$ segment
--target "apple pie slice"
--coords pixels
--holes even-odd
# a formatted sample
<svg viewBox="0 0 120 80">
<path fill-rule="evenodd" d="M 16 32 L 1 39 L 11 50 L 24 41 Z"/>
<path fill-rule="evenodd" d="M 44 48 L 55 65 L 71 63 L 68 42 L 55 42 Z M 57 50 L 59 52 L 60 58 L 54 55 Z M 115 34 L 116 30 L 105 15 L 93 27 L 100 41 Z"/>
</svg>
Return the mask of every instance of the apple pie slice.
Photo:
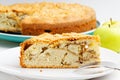
<svg viewBox="0 0 120 80">
<path fill-rule="evenodd" d="M 45 33 L 43 34 L 32 38 L 27 40 L 22 43 L 21 44 L 20 64 L 22 67 L 27 68 L 77 68 L 83 65 L 84 65 L 97 62 L 99 63 L 100 62 L 100 58 L 99 45 L 100 44 L 99 37 L 97 36 L 89 35 L 85 35 L 78 33 L 70 33 L 56 34 L 52 35 L 52 34 Z"/>
</svg>

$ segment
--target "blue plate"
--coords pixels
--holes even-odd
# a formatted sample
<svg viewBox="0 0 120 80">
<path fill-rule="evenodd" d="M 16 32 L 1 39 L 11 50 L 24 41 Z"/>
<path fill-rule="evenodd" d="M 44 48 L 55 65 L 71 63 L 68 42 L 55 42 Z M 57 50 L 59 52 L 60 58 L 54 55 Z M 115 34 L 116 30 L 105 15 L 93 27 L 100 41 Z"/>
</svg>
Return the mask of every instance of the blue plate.
<svg viewBox="0 0 120 80">
<path fill-rule="evenodd" d="M 23 42 L 23 41 L 32 37 L 34 36 L 32 36 L 22 35 L 20 34 L 6 33 L 0 32 L 0 39 L 6 40 L 14 42 Z M 92 30 L 84 32 L 82 33 L 84 34 L 88 34 L 92 35 L 95 29 Z M 97 21 L 97 27 L 101 24 L 99 23 L 101 22 Z"/>
<path fill-rule="evenodd" d="M 17 34 L 4 33 L 1 33 L 0 31 L 0 39 L 6 40 L 14 42 L 23 42 L 23 41 L 32 37 L 34 36 L 29 36 Z"/>
</svg>

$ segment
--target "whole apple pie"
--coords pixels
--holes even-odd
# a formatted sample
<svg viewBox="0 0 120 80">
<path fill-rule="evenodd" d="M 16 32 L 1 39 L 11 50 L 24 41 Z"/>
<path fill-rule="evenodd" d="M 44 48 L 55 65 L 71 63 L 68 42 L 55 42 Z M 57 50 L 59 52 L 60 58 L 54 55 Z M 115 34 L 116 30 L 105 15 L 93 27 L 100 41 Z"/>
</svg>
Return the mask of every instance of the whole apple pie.
<svg viewBox="0 0 120 80">
<path fill-rule="evenodd" d="M 91 8 L 87 6 L 78 4 L 61 3 L 45 2 L 41 2 L 39 3 L 25 3 L 9 5 L 8 6 L 0 5 L 0 30 L 6 32 L 19 32 L 24 35 L 37 35 L 41 34 L 45 32 L 50 33 L 59 33 L 76 32 L 82 32 L 90 30 L 96 28 L 96 18 L 95 11 Z"/>
</svg>

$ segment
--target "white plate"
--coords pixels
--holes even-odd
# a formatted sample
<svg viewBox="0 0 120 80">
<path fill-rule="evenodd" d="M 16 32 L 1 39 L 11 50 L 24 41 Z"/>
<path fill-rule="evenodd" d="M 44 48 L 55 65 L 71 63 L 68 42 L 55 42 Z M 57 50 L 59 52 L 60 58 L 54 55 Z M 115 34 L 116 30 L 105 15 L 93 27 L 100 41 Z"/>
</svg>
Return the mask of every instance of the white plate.
<svg viewBox="0 0 120 80">
<path fill-rule="evenodd" d="M 92 78 L 99 77 L 106 75 L 112 72 L 113 71 L 115 70 L 111 69 L 108 70 L 108 68 L 101 72 L 102 73 L 90 74 L 81 74 L 75 73 L 75 69 L 35 69 L 21 68 L 19 64 L 19 63 L 20 47 L 15 47 L 17 48 L 13 48 L 0 53 L 1 54 L 0 57 L 0 71 L 13 75 L 24 78 L 35 79 L 33 80 L 38 79 L 57 79 L 55 80 L 61 79 L 70 80 L 77 79 L 75 80 L 80 79 L 88 79 Z M 109 61 L 113 62 L 117 64 L 120 60 L 119 58 L 120 56 L 116 53 L 110 50 L 104 48 L 100 48 L 101 54 L 101 60 L 104 61 Z M 42 70 L 42 72 L 39 71 Z"/>
</svg>

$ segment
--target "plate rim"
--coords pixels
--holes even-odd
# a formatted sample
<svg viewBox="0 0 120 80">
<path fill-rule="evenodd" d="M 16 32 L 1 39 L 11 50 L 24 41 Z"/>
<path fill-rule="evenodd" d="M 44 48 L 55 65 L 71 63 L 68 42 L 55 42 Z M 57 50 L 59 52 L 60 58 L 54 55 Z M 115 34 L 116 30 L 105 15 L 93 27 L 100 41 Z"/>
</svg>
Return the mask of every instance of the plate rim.
<svg viewBox="0 0 120 80">
<path fill-rule="evenodd" d="M 45 78 L 47 76 L 39 76 L 41 77 L 30 75 L 31 74 L 27 75 L 29 74 L 25 75 L 21 74 L 20 73 L 15 73 L 15 71 L 11 72 L 11 68 L 10 71 L 8 68 L 7 70 L 5 66 L 0 64 L 0 71 L 4 72 L 5 73 L 6 73 L 17 76 L 22 77 L 28 78 L 41 79 L 55 79 L 53 78 L 57 79 L 55 78 L 64 79 L 60 77 L 52 77 L 54 76 Z M 112 72 L 113 71 L 115 70 L 111 70 L 107 72 L 101 74 L 100 72 L 100 74 L 96 74 L 91 76 L 92 75 L 87 75 L 87 78 L 83 77 L 79 78 L 81 77 L 69 77 L 71 78 L 67 77 L 63 77 L 66 79 L 87 79 L 99 77 L 106 75 Z M 13 47 L 15 48 L 11 48 L 7 50 L 1 52 L 0 54 L 4 54 L 5 52 L 10 51 L 16 49 L 20 49 L 20 47 Z M 102 49 L 108 51 L 112 53 L 116 53 L 115 55 L 117 56 L 118 54 L 120 57 L 120 55 L 115 52 L 111 50 L 101 47 L 100 46 L 100 51 Z M 6 54 L 8 54 L 7 52 Z M 19 70 L 17 71 L 19 72 Z M 18 56 L 19 56 L 19 55 L 18 54 Z M 40 69 L 39 68 L 39 70 L 40 70 Z"/>
</svg>

